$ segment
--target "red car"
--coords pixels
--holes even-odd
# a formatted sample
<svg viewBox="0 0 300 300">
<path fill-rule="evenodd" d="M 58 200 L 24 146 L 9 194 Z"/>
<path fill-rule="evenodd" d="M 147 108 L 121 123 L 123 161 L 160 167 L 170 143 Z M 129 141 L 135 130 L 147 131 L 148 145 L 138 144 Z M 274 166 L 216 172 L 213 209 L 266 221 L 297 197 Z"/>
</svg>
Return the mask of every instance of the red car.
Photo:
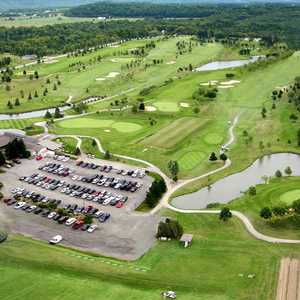
<svg viewBox="0 0 300 300">
<path fill-rule="evenodd" d="M 124 205 L 125 204 L 121 201 L 119 201 L 116 205 L 117 208 L 122 208 Z"/>
<path fill-rule="evenodd" d="M 80 220 L 78 220 L 73 224 L 72 228 L 75 230 L 76 230 L 83 226 L 84 225 L 84 221 Z"/>
<path fill-rule="evenodd" d="M 10 201 L 12 199 L 10 198 L 6 198 L 2 201 L 4 201 L 4 203 L 6 203 Z"/>
<path fill-rule="evenodd" d="M 36 160 L 39 161 L 43 159 L 43 157 L 39 155 L 40 156 L 36 156 Z"/>
</svg>

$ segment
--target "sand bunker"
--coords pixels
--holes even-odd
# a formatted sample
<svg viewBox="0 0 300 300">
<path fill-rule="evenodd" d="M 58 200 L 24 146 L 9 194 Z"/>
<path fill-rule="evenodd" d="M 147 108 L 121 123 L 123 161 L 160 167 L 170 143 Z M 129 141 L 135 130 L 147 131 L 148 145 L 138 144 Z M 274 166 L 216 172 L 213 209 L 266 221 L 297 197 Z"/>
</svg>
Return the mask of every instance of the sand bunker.
<svg viewBox="0 0 300 300">
<path fill-rule="evenodd" d="M 121 73 L 117 72 L 111 72 L 105 77 L 108 78 L 113 78 L 119 75 Z"/>
<path fill-rule="evenodd" d="M 216 80 L 212 80 L 210 81 L 209 81 L 205 83 L 201 83 L 200 85 L 205 86 L 215 85 L 219 82 Z"/>
<path fill-rule="evenodd" d="M 169 65 L 176 64 L 176 61 L 170 61 L 165 64 Z"/>
<path fill-rule="evenodd" d="M 222 82 L 219 84 L 224 85 L 231 85 L 236 84 L 241 82 L 238 80 L 231 80 L 229 81 Z"/>
<path fill-rule="evenodd" d="M 185 102 L 181 102 L 180 105 L 181 107 L 186 108 L 190 107 L 190 104 Z"/>
<path fill-rule="evenodd" d="M 118 62 L 116 59 L 111 59 L 110 61 L 115 63 Z"/>
<path fill-rule="evenodd" d="M 59 61 L 57 60 L 47 60 L 43 62 L 46 64 L 51 64 L 56 63 Z"/>
<path fill-rule="evenodd" d="M 222 86 L 218 86 L 218 88 L 223 89 L 231 88 L 235 87 L 232 85 L 224 85 Z"/>
<path fill-rule="evenodd" d="M 156 107 L 152 106 L 146 106 L 145 109 L 145 111 L 150 112 L 156 111 L 158 109 Z"/>
<path fill-rule="evenodd" d="M 111 131 L 112 130 L 106 129 L 105 128 L 104 132 L 110 133 Z"/>
<path fill-rule="evenodd" d="M 96 81 L 105 81 L 107 79 L 105 78 L 96 78 Z"/>
<path fill-rule="evenodd" d="M 120 46 L 118 45 L 112 45 L 109 47 L 114 48 L 118 48 Z"/>
</svg>

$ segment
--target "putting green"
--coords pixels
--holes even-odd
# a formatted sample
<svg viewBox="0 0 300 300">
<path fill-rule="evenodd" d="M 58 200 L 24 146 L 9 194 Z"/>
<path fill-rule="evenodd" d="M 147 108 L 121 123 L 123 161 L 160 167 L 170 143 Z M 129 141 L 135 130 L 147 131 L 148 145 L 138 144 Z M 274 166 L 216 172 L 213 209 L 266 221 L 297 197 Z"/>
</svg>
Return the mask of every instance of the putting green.
<svg viewBox="0 0 300 300">
<path fill-rule="evenodd" d="M 177 103 L 175 102 L 155 102 L 154 105 L 159 110 L 163 112 L 175 112 L 179 111 L 179 108 Z"/>
<path fill-rule="evenodd" d="M 220 144 L 222 142 L 223 138 L 221 135 L 214 133 L 209 133 L 211 134 L 208 134 L 204 137 L 204 141 L 208 144 L 214 144 L 212 145 Z"/>
<path fill-rule="evenodd" d="M 76 119 L 70 119 L 59 123 L 59 126 L 63 128 L 73 129 L 82 128 L 80 129 L 89 128 L 112 128 L 120 132 L 125 133 L 132 132 L 140 130 L 142 126 L 138 124 L 129 122 L 116 122 L 113 120 L 102 119 L 88 118 L 78 118 Z"/>
<path fill-rule="evenodd" d="M 120 132 L 126 133 L 130 132 L 134 132 L 139 130 L 142 129 L 142 126 L 138 124 L 134 123 L 124 122 L 117 122 L 113 124 L 112 125 L 111 127 L 119 131 Z"/>
<path fill-rule="evenodd" d="M 196 167 L 206 156 L 206 154 L 202 152 L 192 151 L 184 154 L 178 161 L 181 169 L 184 170 L 190 170 Z"/>
<path fill-rule="evenodd" d="M 280 197 L 280 201 L 288 205 L 292 204 L 294 201 L 300 199 L 300 189 L 295 189 L 282 194 Z"/>
</svg>

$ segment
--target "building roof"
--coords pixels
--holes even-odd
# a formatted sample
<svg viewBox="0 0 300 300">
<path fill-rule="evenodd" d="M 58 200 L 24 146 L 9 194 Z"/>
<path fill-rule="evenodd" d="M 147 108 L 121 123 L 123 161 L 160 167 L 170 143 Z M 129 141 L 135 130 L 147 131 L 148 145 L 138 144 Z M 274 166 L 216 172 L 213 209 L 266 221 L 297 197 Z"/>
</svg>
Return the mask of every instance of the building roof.
<svg viewBox="0 0 300 300">
<path fill-rule="evenodd" d="M 192 242 L 193 236 L 192 234 L 183 234 L 180 239 L 180 242 L 186 242 L 190 243 Z"/>
<path fill-rule="evenodd" d="M 5 135 L 0 135 L 0 148 L 4 147 L 10 142 L 11 138 L 9 136 Z"/>
</svg>

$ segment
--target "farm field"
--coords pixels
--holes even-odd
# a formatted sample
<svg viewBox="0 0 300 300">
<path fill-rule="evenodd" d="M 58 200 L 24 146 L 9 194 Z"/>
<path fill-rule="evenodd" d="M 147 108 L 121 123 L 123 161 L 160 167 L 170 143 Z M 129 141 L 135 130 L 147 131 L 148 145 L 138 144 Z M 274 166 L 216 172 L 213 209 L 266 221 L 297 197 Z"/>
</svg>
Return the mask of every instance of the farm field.
<svg viewBox="0 0 300 300">
<path fill-rule="evenodd" d="M 60 24 L 91 21 L 97 21 L 97 20 L 90 18 L 82 18 L 68 17 L 61 15 L 57 15 L 59 16 L 43 17 L 17 17 L 13 19 L 10 19 L 2 17 L 0 19 L 0 26 L 9 27 L 29 27 L 33 26 L 37 27 L 49 25 Z"/>
<path fill-rule="evenodd" d="M 1 284 L 0 295 L 1 299 L 17 299 L 29 296 L 33 299 L 51 299 L 55 298 L 72 299 L 90 299 L 94 297 L 101 299 L 118 299 L 122 297 L 129 299 L 161 299 L 160 293 L 165 290 L 171 289 L 176 291 L 180 299 L 189 300 L 199 299 L 204 300 L 212 299 L 216 300 L 255 299 L 259 300 L 274 299 L 277 277 L 281 255 L 298 257 L 299 246 L 289 246 L 268 244 L 252 239 L 236 219 L 231 220 L 225 224 L 219 222 L 216 216 L 186 215 L 164 212 L 168 215 L 177 218 L 184 227 L 186 232 L 194 233 L 194 241 L 192 247 L 185 249 L 179 246 L 178 241 L 168 242 L 159 242 L 142 258 L 135 262 L 129 263 L 95 256 L 59 247 L 51 247 L 44 243 L 13 235 L 0 247 L 1 269 L 6 275 L 0 279 Z M 15 281 L 19 281 L 19 289 L 12 288 Z M 254 279 L 247 278 L 248 274 L 256 274 Z M 25 257 L 24 253 L 32 254 Z"/>
</svg>

